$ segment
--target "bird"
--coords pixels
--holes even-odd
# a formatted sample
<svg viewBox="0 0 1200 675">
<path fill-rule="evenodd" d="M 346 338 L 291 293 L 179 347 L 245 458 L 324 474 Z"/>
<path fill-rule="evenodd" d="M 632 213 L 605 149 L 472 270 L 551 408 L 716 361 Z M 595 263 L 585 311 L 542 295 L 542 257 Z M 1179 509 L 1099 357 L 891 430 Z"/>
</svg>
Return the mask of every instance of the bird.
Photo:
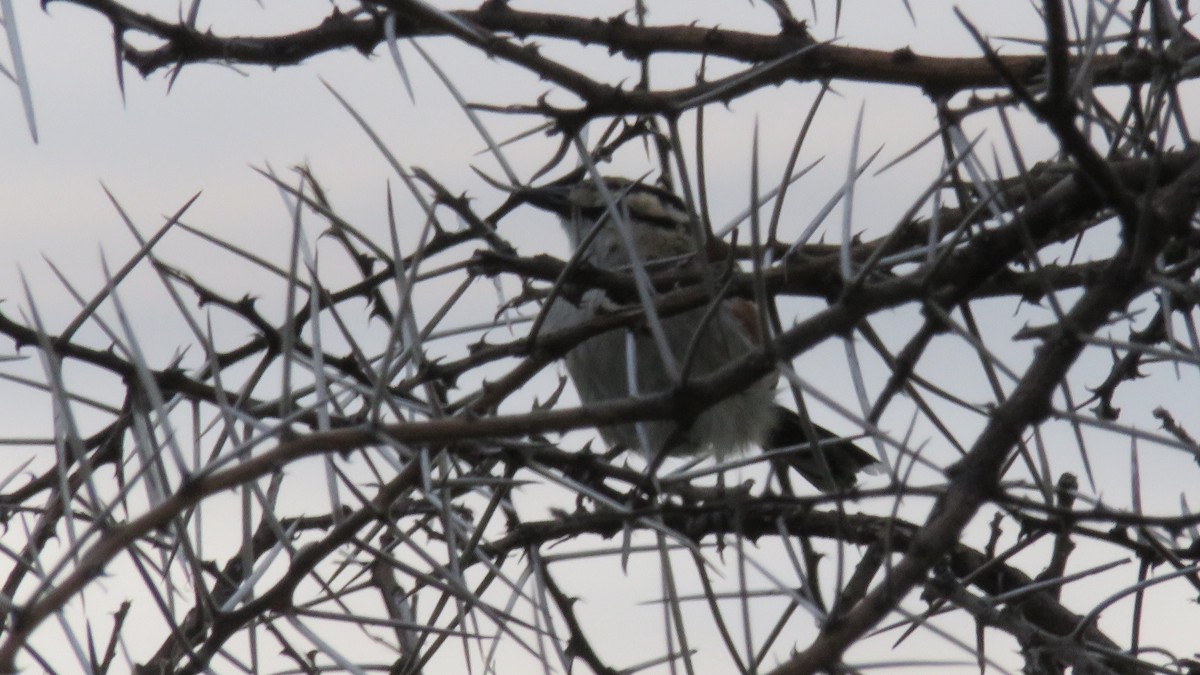
<svg viewBox="0 0 1200 675">
<path fill-rule="evenodd" d="M 859 472 L 879 462 L 874 456 L 829 430 L 809 422 L 776 402 L 777 373 L 771 373 L 699 413 L 688 425 L 667 419 L 602 426 L 597 429 L 607 446 L 639 450 L 648 457 L 713 455 L 720 460 L 755 447 L 780 451 L 779 456 L 822 493 L 842 492 L 856 487 Z M 678 382 L 679 369 L 686 359 L 689 377 L 704 377 L 754 351 L 761 341 L 758 308 L 751 299 L 731 296 L 709 304 L 630 328 L 620 327 L 588 338 L 565 354 L 565 366 L 584 405 L 670 391 Z M 521 193 L 527 203 L 558 216 L 579 261 L 603 271 L 631 275 L 712 265 L 714 278 L 721 263 L 701 241 L 697 221 L 677 194 L 663 188 L 622 177 L 604 177 L 525 188 Z M 591 288 L 573 297 L 553 293 L 545 312 L 542 330 L 555 330 L 578 325 L 623 306 L 602 288 Z M 634 369 L 628 368 L 632 348 Z"/>
</svg>

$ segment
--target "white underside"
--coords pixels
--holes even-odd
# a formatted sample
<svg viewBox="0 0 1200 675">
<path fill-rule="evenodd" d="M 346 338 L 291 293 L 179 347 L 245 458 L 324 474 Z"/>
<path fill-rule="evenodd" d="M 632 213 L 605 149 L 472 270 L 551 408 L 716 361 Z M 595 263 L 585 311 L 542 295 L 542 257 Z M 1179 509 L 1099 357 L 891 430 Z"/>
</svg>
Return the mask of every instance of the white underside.
<svg viewBox="0 0 1200 675">
<path fill-rule="evenodd" d="M 775 376 L 770 376 L 723 400 L 699 415 L 668 450 L 669 454 L 683 455 L 714 454 L 720 457 L 742 451 L 752 446 L 761 447 L 776 423 Z M 695 344 L 690 373 L 695 377 L 708 375 L 747 354 L 752 348 L 738 323 L 729 312 L 719 311 L 708 320 L 698 340 L 693 334 L 707 312 L 704 307 L 662 320 L 663 328 L 677 364 L 682 363 L 690 345 Z M 569 354 L 565 361 L 583 404 L 626 398 L 631 394 L 628 360 L 627 329 L 617 329 L 587 340 Z M 636 356 L 636 392 L 643 395 L 668 391 L 676 384 L 669 375 L 656 344 L 645 327 L 633 328 L 632 350 Z M 625 424 L 599 428 L 600 433 L 609 445 L 633 448 L 649 456 L 656 454 L 679 427 L 674 421 L 651 421 L 638 424 Z M 585 322 L 599 310 L 605 297 L 602 291 L 588 291 L 580 308 L 563 299 L 555 300 L 548 312 L 545 327 L 551 329 Z"/>
</svg>

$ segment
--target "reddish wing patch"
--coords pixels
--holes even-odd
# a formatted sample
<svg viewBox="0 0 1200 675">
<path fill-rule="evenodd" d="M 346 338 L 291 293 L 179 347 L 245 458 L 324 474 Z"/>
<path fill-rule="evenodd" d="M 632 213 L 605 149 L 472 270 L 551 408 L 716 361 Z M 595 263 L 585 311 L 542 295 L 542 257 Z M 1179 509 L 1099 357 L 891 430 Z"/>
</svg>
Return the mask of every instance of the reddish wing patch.
<svg viewBox="0 0 1200 675">
<path fill-rule="evenodd" d="M 752 301 L 742 298 L 730 298 L 725 301 L 728 310 L 753 344 L 757 345 L 761 344 L 762 337 L 759 328 L 758 305 Z"/>
</svg>

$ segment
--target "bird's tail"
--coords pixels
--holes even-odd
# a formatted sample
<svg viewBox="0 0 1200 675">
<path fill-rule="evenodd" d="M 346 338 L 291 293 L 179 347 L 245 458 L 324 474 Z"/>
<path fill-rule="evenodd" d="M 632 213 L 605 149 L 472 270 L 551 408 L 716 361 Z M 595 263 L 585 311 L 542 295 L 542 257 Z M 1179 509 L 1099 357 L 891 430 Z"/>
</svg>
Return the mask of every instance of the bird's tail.
<svg viewBox="0 0 1200 675">
<path fill-rule="evenodd" d="M 780 406 L 777 414 L 778 421 L 765 450 L 790 450 L 780 455 L 781 461 L 792 467 L 805 479 L 821 491 L 828 493 L 848 490 L 857 484 L 857 474 L 867 467 L 878 464 L 877 458 L 851 442 L 818 425 L 807 425 L 797 413 Z M 810 428 L 816 437 L 811 438 L 806 428 Z"/>
</svg>

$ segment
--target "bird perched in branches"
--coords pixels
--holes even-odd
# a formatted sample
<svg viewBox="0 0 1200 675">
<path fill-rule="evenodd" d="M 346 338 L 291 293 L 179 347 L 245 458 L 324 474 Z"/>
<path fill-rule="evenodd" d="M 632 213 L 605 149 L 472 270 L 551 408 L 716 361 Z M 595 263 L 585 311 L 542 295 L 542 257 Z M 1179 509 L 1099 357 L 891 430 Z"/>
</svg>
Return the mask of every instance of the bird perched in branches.
<svg viewBox="0 0 1200 675">
<path fill-rule="evenodd" d="M 566 366 L 584 405 L 671 390 L 678 385 L 684 368 L 689 378 L 709 375 L 755 350 L 761 342 L 759 309 L 749 298 L 721 297 L 715 281 L 722 265 L 699 242 L 703 240 L 698 224 L 679 197 L 667 190 L 622 178 L 613 177 L 523 190 L 526 201 L 558 215 L 579 260 L 606 271 L 640 277 L 641 304 L 648 309 L 644 325 L 615 329 L 588 338 L 566 355 Z M 609 445 L 639 449 L 648 456 L 713 454 L 720 458 L 756 446 L 771 450 L 787 450 L 780 456 L 822 492 L 844 491 L 856 485 L 858 472 L 878 462 L 874 456 L 828 430 L 808 422 L 775 402 L 777 375 L 773 373 L 705 409 L 686 425 L 670 419 L 599 427 L 599 432 Z M 669 316 L 656 316 L 648 275 L 669 269 L 704 270 L 707 264 L 715 302 Z M 551 330 L 581 324 L 620 305 L 605 291 L 592 287 L 579 298 L 553 297 L 546 313 L 544 327 Z"/>
</svg>

